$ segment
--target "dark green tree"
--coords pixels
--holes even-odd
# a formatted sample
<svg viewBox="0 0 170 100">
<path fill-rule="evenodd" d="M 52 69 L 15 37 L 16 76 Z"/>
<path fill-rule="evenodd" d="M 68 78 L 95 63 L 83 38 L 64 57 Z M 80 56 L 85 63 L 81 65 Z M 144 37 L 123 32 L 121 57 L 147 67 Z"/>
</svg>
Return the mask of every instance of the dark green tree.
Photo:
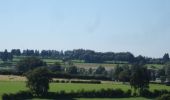
<svg viewBox="0 0 170 100">
<path fill-rule="evenodd" d="M 168 53 L 165 53 L 163 57 L 163 62 L 165 63 L 169 61 L 170 60 L 169 55 Z"/>
<path fill-rule="evenodd" d="M 138 94 L 139 93 L 144 90 L 149 88 L 149 78 L 150 80 L 149 76 L 150 78 L 149 73 L 147 69 L 147 68 L 142 65 L 138 64 L 136 64 L 132 66 L 132 70 L 130 80 L 130 84 L 133 89 L 134 87 L 134 91 L 136 95 L 136 90 L 138 90 Z"/>
<path fill-rule="evenodd" d="M 62 71 L 62 68 L 60 62 L 55 62 L 54 64 L 49 66 L 49 69 L 53 72 L 58 72 Z"/>
<path fill-rule="evenodd" d="M 12 53 L 8 52 L 6 48 L 4 52 L 1 52 L 0 59 L 1 57 L 2 61 L 6 62 L 7 61 L 12 61 L 13 60 L 13 56 Z"/>
<path fill-rule="evenodd" d="M 8 51 L 6 49 L 3 53 L 2 51 L 1 58 L 3 62 L 4 60 L 4 62 L 8 60 Z"/>
<path fill-rule="evenodd" d="M 21 55 L 21 53 L 20 49 L 12 49 L 11 51 L 12 55 L 19 56 Z"/>
<path fill-rule="evenodd" d="M 26 85 L 31 91 L 31 92 L 37 96 L 41 96 L 47 94 L 49 87 L 49 83 L 51 80 L 50 74 L 49 70 L 43 67 L 39 68 L 37 68 L 31 71 L 27 72 L 26 76 L 27 80 Z"/>
<path fill-rule="evenodd" d="M 130 74 L 129 76 L 130 73 L 129 72 L 125 70 L 125 71 L 120 72 L 118 79 L 123 82 L 129 82 Z"/>
<path fill-rule="evenodd" d="M 70 74 L 78 74 L 78 68 L 77 67 L 73 65 L 74 66 L 71 66 L 67 68 L 67 72 Z"/>
<path fill-rule="evenodd" d="M 17 67 L 18 71 L 24 73 L 30 70 L 32 70 L 38 67 L 45 66 L 46 66 L 46 63 L 44 62 L 40 59 L 36 57 L 27 57 L 21 60 L 17 63 Z"/>
<path fill-rule="evenodd" d="M 96 69 L 95 74 L 102 75 L 104 75 L 106 71 L 105 68 L 106 67 L 100 66 Z"/>
<path fill-rule="evenodd" d="M 167 64 L 166 62 L 165 69 L 166 81 L 167 82 L 170 84 L 170 62 L 168 62 Z"/>
<path fill-rule="evenodd" d="M 119 80 L 119 75 L 123 70 L 123 68 L 119 65 L 117 65 L 114 70 L 114 78 L 115 80 Z"/>
</svg>

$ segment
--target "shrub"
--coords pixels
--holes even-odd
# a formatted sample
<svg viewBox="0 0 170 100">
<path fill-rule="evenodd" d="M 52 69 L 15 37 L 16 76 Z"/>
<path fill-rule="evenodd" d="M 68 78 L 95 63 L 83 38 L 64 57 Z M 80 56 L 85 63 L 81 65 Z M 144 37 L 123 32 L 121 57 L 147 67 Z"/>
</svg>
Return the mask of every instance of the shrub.
<svg viewBox="0 0 170 100">
<path fill-rule="evenodd" d="M 147 89 L 143 89 L 145 90 L 140 91 L 140 96 L 144 97 L 148 97 L 149 98 L 153 97 L 153 93 Z"/>
<path fill-rule="evenodd" d="M 15 94 L 3 94 L 2 96 L 2 100 L 20 100 L 29 99 L 33 98 L 33 94 L 32 96 L 31 92 L 27 91 L 21 91 Z"/>
<path fill-rule="evenodd" d="M 103 89 L 96 91 L 97 90 L 86 91 L 83 89 L 81 90 L 80 90 L 76 92 L 72 91 L 73 92 L 68 93 L 64 91 L 56 92 L 48 92 L 47 94 L 38 96 L 36 95 L 32 96 L 34 95 L 30 92 L 28 91 L 22 91 L 15 94 L 3 94 L 2 98 L 4 98 L 1 100 L 19 100 L 32 99 L 34 97 L 50 99 L 63 98 L 118 98 L 129 97 L 131 96 L 131 92 L 130 90 L 126 91 L 124 91 L 120 89 Z"/>
<path fill-rule="evenodd" d="M 132 92 L 129 88 L 125 93 L 125 96 L 128 96 L 126 97 L 131 96 Z"/>
<path fill-rule="evenodd" d="M 142 97 L 153 98 L 161 96 L 161 95 L 170 93 L 170 91 L 164 90 L 156 90 L 156 88 L 153 92 L 146 89 L 142 91 L 140 91 L 140 94 Z"/>
<path fill-rule="evenodd" d="M 72 80 L 71 83 L 80 83 L 93 84 L 101 84 L 101 81 L 94 80 L 88 81 L 75 80 Z"/>
<path fill-rule="evenodd" d="M 5 94 L 2 95 L 2 100 L 10 100 L 10 96 L 9 95 L 5 93 Z"/>
<path fill-rule="evenodd" d="M 156 99 L 159 100 L 170 100 L 170 94 L 164 94 L 158 98 Z"/>
<path fill-rule="evenodd" d="M 62 80 L 59 82 L 64 83 L 65 83 L 65 80 Z"/>
</svg>

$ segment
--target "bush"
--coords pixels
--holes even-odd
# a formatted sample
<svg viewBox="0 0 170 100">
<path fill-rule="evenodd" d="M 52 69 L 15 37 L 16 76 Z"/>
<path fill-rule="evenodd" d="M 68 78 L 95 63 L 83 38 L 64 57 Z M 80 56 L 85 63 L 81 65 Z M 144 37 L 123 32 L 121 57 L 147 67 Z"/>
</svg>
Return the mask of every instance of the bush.
<svg viewBox="0 0 170 100">
<path fill-rule="evenodd" d="M 131 96 L 132 92 L 129 88 L 128 91 L 125 92 L 125 96 L 128 96 L 126 97 Z"/>
<path fill-rule="evenodd" d="M 32 99 L 33 97 L 32 93 L 28 91 L 21 91 L 15 94 L 3 94 L 2 96 L 2 100 L 21 100 L 28 99 Z"/>
<path fill-rule="evenodd" d="M 70 83 L 68 82 L 73 83 L 78 83 L 91 84 L 101 84 L 101 81 L 95 80 L 91 80 L 87 81 L 86 79 L 86 81 L 78 80 L 70 80 L 72 81 L 66 80 L 55 80 L 51 82 L 60 83 Z"/>
<path fill-rule="evenodd" d="M 140 96 L 150 98 L 152 98 L 154 93 L 153 93 L 147 89 L 143 89 L 145 90 L 140 91 Z"/>
<path fill-rule="evenodd" d="M 76 80 L 72 80 L 71 83 L 80 83 L 93 84 L 101 84 L 101 81 L 94 81 L 96 80 L 86 81 Z"/>
<path fill-rule="evenodd" d="M 168 82 L 164 83 L 168 86 L 170 86 L 170 82 Z"/>
<path fill-rule="evenodd" d="M 10 100 L 10 96 L 9 95 L 5 93 L 5 94 L 2 95 L 2 100 Z"/>
<path fill-rule="evenodd" d="M 64 80 L 59 81 L 62 83 L 63 83 L 67 82 Z"/>
<path fill-rule="evenodd" d="M 156 99 L 159 100 L 170 100 L 170 94 L 164 94 L 158 98 Z"/>
<path fill-rule="evenodd" d="M 53 78 L 60 78 L 73 79 L 79 79 L 90 80 L 94 79 L 95 80 L 111 80 L 111 78 L 101 75 L 95 76 L 79 75 L 75 75 L 61 72 L 55 72 L 57 73 L 52 73 L 51 76 Z"/>
<path fill-rule="evenodd" d="M 32 99 L 34 97 L 35 97 L 47 99 L 65 98 L 117 98 L 130 97 L 131 95 L 131 90 L 125 91 L 124 91 L 120 89 L 103 89 L 96 91 L 97 90 L 86 91 L 83 89 L 81 90 L 80 90 L 76 92 L 72 91 L 73 92 L 68 93 L 64 91 L 56 92 L 48 92 L 48 93 L 44 95 L 38 96 L 35 95 L 35 96 L 32 95 L 31 92 L 27 91 L 22 91 L 15 94 L 3 94 L 2 98 L 4 98 L 1 100 L 17 100 Z"/>
<path fill-rule="evenodd" d="M 140 94 L 142 97 L 153 98 L 161 96 L 161 95 L 170 93 L 170 91 L 164 90 L 156 90 L 156 88 L 153 92 L 146 89 L 142 91 L 140 91 Z"/>
</svg>

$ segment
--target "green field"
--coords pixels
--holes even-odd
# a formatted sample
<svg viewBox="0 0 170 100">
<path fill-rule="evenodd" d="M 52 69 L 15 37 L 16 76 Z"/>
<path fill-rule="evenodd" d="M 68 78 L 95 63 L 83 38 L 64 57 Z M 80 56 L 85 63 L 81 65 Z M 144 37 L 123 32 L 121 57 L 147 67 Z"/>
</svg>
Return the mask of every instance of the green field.
<svg viewBox="0 0 170 100">
<path fill-rule="evenodd" d="M 83 84 L 67 83 L 51 83 L 50 86 L 50 90 L 51 92 L 55 92 L 63 90 L 66 92 L 77 91 L 84 89 L 85 91 L 92 90 L 99 90 L 105 88 L 103 89 L 111 88 L 115 88 L 113 89 L 120 88 L 124 90 L 126 90 L 130 89 L 130 86 L 129 85 L 125 85 L 120 83 L 110 84 L 112 83 L 98 84 Z M 25 82 L 13 81 L 1 81 L 0 84 L 0 95 L 1 97 L 3 93 L 15 93 L 22 90 L 27 90 L 27 88 L 25 86 Z M 170 90 L 170 86 L 161 85 L 151 84 L 150 87 L 151 90 L 158 89 L 165 89 Z M 128 99 L 119 99 L 122 100 L 136 100 L 136 98 L 134 99 L 135 98 L 130 98 Z M 92 100 L 90 99 L 79 99 L 82 100 Z M 139 98 L 138 100 L 143 100 L 143 98 Z M 111 99 L 101 99 L 104 100 L 111 100 Z M 99 99 L 91 99 L 94 100 L 101 100 Z M 113 99 L 112 100 L 116 100 L 117 99 Z"/>
</svg>

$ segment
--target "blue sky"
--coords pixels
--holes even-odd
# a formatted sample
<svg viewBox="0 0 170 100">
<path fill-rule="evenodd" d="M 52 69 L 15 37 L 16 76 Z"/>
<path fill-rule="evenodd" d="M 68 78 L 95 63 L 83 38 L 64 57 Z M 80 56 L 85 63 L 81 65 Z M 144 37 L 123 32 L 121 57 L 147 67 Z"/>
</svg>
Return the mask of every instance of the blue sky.
<svg viewBox="0 0 170 100">
<path fill-rule="evenodd" d="M 106 51 L 123 52 L 129 51 L 136 55 L 141 54 L 145 56 L 156 57 L 161 57 L 165 53 L 170 53 L 170 47 L 169 43 L 170 37 L 170 0 L 0 0 L 0 50 L 15 48 L 26 49 L 46 49 L 67 50 L 76 49 L 80 48 L 89 49 L 106 52 Z"/>
</svg>

